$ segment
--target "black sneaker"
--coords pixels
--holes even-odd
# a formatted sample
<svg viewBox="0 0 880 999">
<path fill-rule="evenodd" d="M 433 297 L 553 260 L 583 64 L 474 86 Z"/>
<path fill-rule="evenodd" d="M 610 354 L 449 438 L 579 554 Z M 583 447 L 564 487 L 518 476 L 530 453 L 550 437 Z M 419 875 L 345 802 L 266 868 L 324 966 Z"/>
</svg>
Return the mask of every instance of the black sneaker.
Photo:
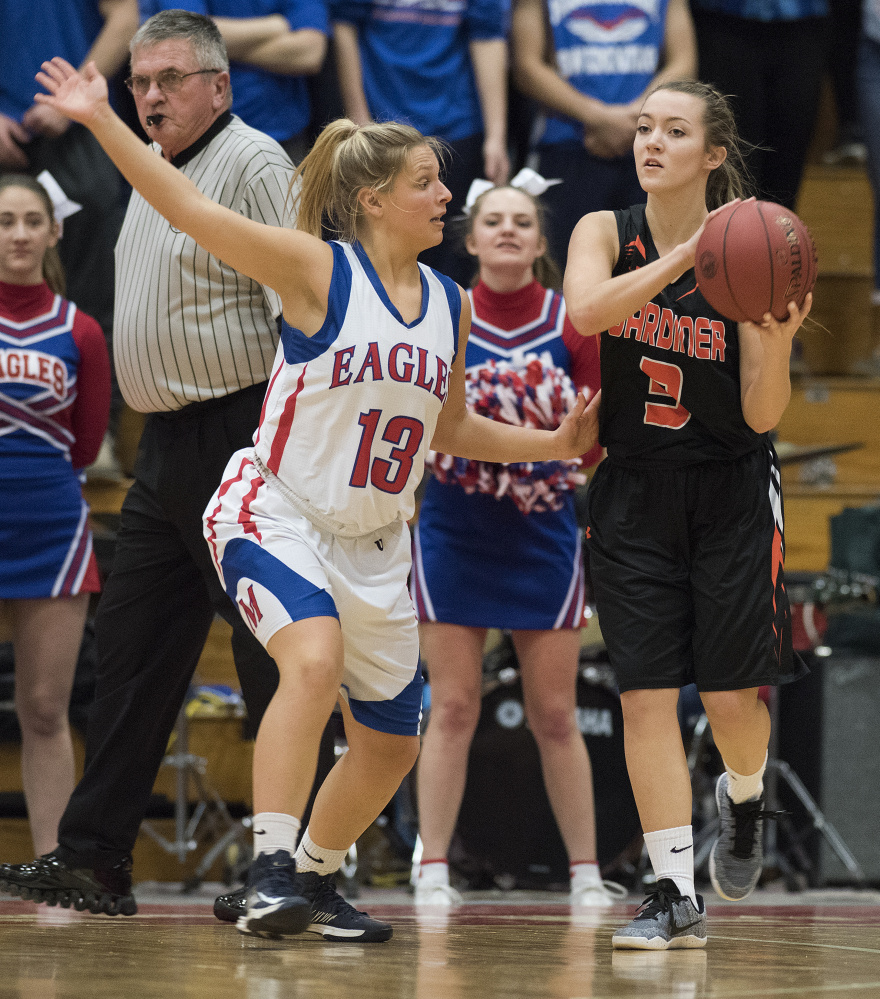
<svg viewBox="0 0 880 999">
<path fill-rule="evenodd" d="M 72 868 L 51 852 L 28 863 L 15 865 L 6 864 L 0 865 L 0 889 L 23 899 L 83 911 L 87 910 L 95 914 L 103 913 L 111 916 L 136 914 L 137 906 L 131 891 L 132 860 L 130 856 L 109 868 Z"/>
<path fill-rule="evenodd" d="M 247 887 L 243 886 L 230 893 L 223 894 L 216 897 L 213 907 L 213 913 L 217 919 L 226 922 L 235 923 L 246 911 Z"/>
<path fill-rule="evenodd" d="M 321 934 L 325 940 L 333 942 L 384 942 L 391 938 L 393 930 L 390 925 L 372 918 L 366 913 L 356 910 L 337 892 L 333 875 L 321 875 L 312 871 L 299 873 L 298 878 L 304 895 L 311 903 L 310 923 L 306 928 L 309 932 Z"/>
<path fill-rule="evenodd" d="M 236 926 L 240 933 L 270 938 L 278 938 L 303 932 L 310 923 L 311 904 L 304 896 L 293 858 L 288 851 L 279 850 L 270 855 L 259 854 L 252 863 L 248 872 L 245 912 L 237 919 Z"/>
</svg>

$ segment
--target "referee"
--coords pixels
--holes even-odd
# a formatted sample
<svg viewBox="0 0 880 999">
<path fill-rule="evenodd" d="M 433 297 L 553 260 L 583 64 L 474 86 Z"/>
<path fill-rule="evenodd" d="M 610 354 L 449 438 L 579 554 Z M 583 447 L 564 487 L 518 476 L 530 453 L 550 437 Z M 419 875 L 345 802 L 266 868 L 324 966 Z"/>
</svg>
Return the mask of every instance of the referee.
<svg viewBox="0 0 880 999">
<path fill-rule="evenodd" d="M 99 603 L 95 624 L 98 665 L 96 690 L 88 724 L 85 771 L 60 821 L 58 849 L 28 864 L 0 866 L 0 885 L 37 901 L 60 902 L 111 914 L 136 912 L 131 886 L 131 854 L 166 747 L 216 611 L 232 624 L 235 662 L 252 726 L 257 726 L 277 684 L 277 666 L 251 634 L 221 588 L 202 533 L 202 514 L 233 452 L 252 443 L 276 350 L 279 302 L 275 294 L 228 267 L 171 226 L 134 192 L 116 250 L 114 353 L 119 383 L 128 406 L 148 414 L 135 465 L 135 480 L 123 504 L 114 563 Z M 257 221 L 283 226 L 292 163 L 277 143 L 232 115 L 227 52 L 219 32 L 207 17 L 177 10 L 161 12 L 144 23 L 132 40 L 132 90 L 141 122 L 160 153 L 189 177 L 209 197 Z"/>
</svg>

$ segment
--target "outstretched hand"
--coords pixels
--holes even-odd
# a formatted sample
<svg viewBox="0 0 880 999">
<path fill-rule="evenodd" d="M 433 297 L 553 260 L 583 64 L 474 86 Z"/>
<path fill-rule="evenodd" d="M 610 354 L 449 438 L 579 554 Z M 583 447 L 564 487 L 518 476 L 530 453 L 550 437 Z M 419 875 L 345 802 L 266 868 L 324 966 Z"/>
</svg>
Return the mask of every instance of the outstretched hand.
<svg viewBox="0 0 880 999">
<path fill-rule="evenodd" d="M 554 433 L 562 444 L 567 458 L 577 458 L 591 450 L 598 440 L 599 421 L 598 417 L 601 391 L 598 391 L 588 403 L 582 391 L 578 393 L 575 404 Z"/>
<path fill-rule="evenodd" d="M 35 78 L 49 93 L 39 93 L 35 95 L 35 102 L 48 106 L 69 118 L 87 126 L 105 106 L 109 106 L 107 82 L 98 70 L 94 62 L 89 62 L 80 72 L 59 56 L 41 64 L 42 68 Z"/>
</svg>

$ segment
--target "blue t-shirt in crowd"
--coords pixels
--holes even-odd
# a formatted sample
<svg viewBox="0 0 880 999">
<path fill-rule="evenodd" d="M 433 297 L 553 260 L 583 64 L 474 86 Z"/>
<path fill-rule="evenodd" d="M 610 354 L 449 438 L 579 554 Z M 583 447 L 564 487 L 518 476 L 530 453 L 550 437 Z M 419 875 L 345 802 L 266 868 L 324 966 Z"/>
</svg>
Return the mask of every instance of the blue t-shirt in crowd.
<svg viewBox="0 0 880 999">
<path fill-rule="evenodd" d="M 98 0 L 64 0 L 63 4 L 54 0 L 1 0 L 0 5 L 0 45 L 2 52 L 0 63 L 0 113 L 19 121 L 34 102 L 34 95 L 43 90 L 34 78 L 43 62 L 59 55 L 75 66 L 80 66 L 105 22 L 100 13 Z"/>
<path fill-rule="evenodd" d="M 549 16 L 558 70 L 561 76 L 579 92 L 608 104 L 626 104 L 636 99 L 648 87 L 659 65 L 664 39 L 668 0 L 633 0 L 627 3 L 610 3 L 606 0 L 549 0 Z M 584 129 L 582 124 L 569 118 L 547 112 L 543 130 L 537 139 L 540 145 L 583 141 Z"/>
<path fill-rule="evenodd" d="M 247 124 L 282 142 L 302 132 L 310 122 L 311 110 L 305 77 L 274 73 L 241 63 L 232 62 L 230 68 L 233 102 L 232 110 Z M 182 9 L 212 17 L 230 17 L 250 18 L 281 14 L 286 18 L 292 30 L 311 28 L 327 34 L 329 29 L 327 8 L 324 0 L 139 0 L 142 20 L 166 9 Z"/>
<path fill-rule="evenodd" d="M 828 0 L 691 0 L 694 9 L 709 12 L 768 22 L 782 20 L 795 20 L 812 17 L 825 17 L 829 12 Z M 849 0 L 853 3 L 857 3 L 861 0 Z"/>
<path fill-rule="evenodd" d="M 863 32 L 865 36 L 875 42 L 880 43 L 880 0 L 865 0 L 863 8 Z"/>
<path fill-rule="evenodd" d="M 425 134 L 453 141 L 483 132 L 484 127 L 469 50 L 470 42 L 507 38 L 510 12 L 510 0 L 330 0 L 331 20 L 357 26 L 365 97 L 372 117 L 377 121 L 392 120 L 406 122 Z"/>
</svg>

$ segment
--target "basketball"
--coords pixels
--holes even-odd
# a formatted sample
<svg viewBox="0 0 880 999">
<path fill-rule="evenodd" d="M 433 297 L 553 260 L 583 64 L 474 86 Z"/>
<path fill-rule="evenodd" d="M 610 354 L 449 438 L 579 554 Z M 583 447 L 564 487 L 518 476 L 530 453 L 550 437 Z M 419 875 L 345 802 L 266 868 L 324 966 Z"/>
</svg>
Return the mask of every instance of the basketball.
<svg viewBox="0 0 880 999">
<path fill-rule="evenodd" d="M 805 225 L 792 211 L 778 204 L 764 201 L 745 201 L 730 207 L 709 220 L 698 242 L 695 261 L 696 276 L 699 288 L 710 305 L 729 320 L 760 323 L 767 311 L 780 321 L 788 318 L 787 303 L 793 300 L 800 309 L 815 283 L 817 272 L 817 255 L 813 241 Z"/>
</svg>

